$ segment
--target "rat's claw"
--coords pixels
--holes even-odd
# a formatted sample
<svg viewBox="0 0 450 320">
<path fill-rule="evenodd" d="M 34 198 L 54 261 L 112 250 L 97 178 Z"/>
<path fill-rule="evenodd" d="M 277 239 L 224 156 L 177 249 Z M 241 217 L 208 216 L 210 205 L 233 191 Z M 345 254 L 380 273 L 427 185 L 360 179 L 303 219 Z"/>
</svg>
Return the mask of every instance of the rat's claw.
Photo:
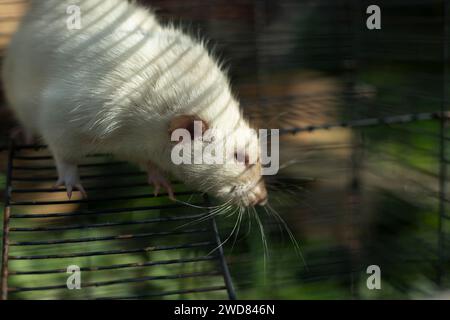
<svg viewBox="0 0 450 320">
<path fill-rule="evenodd" d="M 83 199 L 87 199 L 87 194 L 84 188 L 81 184 L 76 184 L 75 187 L 80 193 L 81 194 Z"/>
<path fill-rule="evenodd" d="M 170 199 L 175 200 L 175 197 L 171 186 L 169 182 L 167 182 L 164 178 L 156 177 L 155 178 L 152 174 L 151 178 L 149 175 L 148 183 L 154 186 L 154 197 L 158 196 L 159 192 L 162 188 L 166 189 Z"/>
<path fill-rule="evenodd" d="M 160 184 L 155 182 L 154 185 L 154 196 L 157 197 L 160 189 Z"/>
<path fill-rule="evenodd" d="M 164 181 L 163 185 L 167 191 L 168 194 L 170 199 L 174 201 L 176 200 L 174 194 L 173 190 L 170 184 L 171 183 L 165 182 Z"/>
<path fill-rule="evenodd" d="M 58 188 L 64 186 L 65 186 L 68 198 L 71 200 L 73 194 L 73 190 L 75 189 L 79 191 L 83 199 L 87 199 L 87 193 L 82 185 L 79 183 L 73 185 L 69 184 L 67 184 L 63 181 L 59 180 L 54 184 L 53 188 Z"/>
<path fill-rule="evenodd" d="M 161 188 L 165 188 L 171 200 L 175 200 L 175 198 L 173 190 L 170 184 L 166 179 L 158 170 L 153 167 L 149 166 L 148 179 L 148 183 L 154 186 L 154 196 L 157 197 Z"/>
<path fill-rule="evenodd" d="M 67 187 L 66 185 L 67 195 L 70 201 L 72 197 L 72 195 L 73 187 L 69 185 Z"/>
<path fill-rule="evenodd" d="M 59 178 L 53 187 L 56 188 L 64 186 L 66 189 L 68 198 L 71 199 L 73 194 L 73 190 L 75 189 L 79 191 L 83 199 L 87 199 L 87 194 L 84 188 L 80 182 L 78 171 L 76 165 L 70 165 L 66 163 L 62 162 L 57 163 L 58 170 Z"/>
</svg>

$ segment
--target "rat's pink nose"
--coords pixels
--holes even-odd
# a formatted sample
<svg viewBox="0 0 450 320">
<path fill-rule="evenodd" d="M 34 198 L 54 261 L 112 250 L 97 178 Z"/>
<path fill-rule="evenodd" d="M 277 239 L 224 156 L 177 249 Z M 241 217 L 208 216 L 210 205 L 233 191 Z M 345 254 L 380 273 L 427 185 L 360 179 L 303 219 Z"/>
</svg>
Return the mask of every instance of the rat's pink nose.
<svg viewBox="0 0 450 320">
<path fill-rule="evenodd" d="M 267 203 L 268 197 L 267 191 L 264 182 L 261 182 L 254 188 L 253 193 L 255 197 L 253 201 L 252 200 L 252 205 L 259 205 L 263 206 Z"/>
<path fill-rule="evenodd" d="M 267 203 L 268 199 L 267 195 L 266 197 L 258 200 L 256 204 L 261 206 L 265 206 Z"/>
</svg>

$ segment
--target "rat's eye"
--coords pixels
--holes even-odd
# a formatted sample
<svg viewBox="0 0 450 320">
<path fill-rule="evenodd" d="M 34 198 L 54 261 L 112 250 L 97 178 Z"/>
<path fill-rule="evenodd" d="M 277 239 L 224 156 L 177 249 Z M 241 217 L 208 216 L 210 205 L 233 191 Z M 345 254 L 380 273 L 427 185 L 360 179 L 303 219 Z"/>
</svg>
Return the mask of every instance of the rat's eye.
<svg viewBox="0 0 450 320">
<path fill-rule="evenodd" d="M 241 153 L 239 152 L 235 152 L 234 155 L 234 159 L 239 163 L 241 163 L 248 167 L 250 163 L 249 162 L 249 156 L 246 154 Z"/>
</svg>

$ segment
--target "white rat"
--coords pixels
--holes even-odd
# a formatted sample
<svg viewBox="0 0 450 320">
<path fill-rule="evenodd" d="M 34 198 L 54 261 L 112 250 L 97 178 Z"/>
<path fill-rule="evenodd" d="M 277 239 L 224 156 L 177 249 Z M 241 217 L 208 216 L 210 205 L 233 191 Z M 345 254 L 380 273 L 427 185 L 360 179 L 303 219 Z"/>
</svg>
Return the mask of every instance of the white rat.
<svg viewBox="0 0 450 320">
<path fill-rule="evenodd" d="M 249 164 L 248 153 L 255 157 L 261 151 L 256 135 L 241 135 L 249 128 L 230 89 L 229 80 L 215 59 L 209 54 L 204 45 L 174 27 L 160 25 L 151 11 L 135 3 L 122 0 L 34 0 L 7 50 L 4 64 L 3 77 L 7 100 L 25 130 L 31 134 L 40 136 L 49 147 L 55 159 L 59 177 L 57 186 L 65 185 L 70 199 L 74 188 L 86 195 L 80 180 L 77 167 L 86 155 L 99 152 L 108 153 L 137 164 L 148 171 L 149 183 L 154 184 L 156 195 L 161 187 L 167 188 L 169 196 L 173 198 L 173 191 L 162 172 L 169 172 L 189 185 L 228 201 L 245 206 L 265 203 L 267 196 L 259 160 Z M 192 132 L 195 119 L 214 132 L 226 132 L 226 144 L 244 140 L 247 148 L 225 155 L 240 160 L 218 164 L 174 164 L 171 158 L 171 151 L 175 143 L 171 141 L 171 133 L 180 127 Z M 80 13 L 80 28 L 72 28 L 76 25 L 71 14 L 75 14 Z"/>
</svg>

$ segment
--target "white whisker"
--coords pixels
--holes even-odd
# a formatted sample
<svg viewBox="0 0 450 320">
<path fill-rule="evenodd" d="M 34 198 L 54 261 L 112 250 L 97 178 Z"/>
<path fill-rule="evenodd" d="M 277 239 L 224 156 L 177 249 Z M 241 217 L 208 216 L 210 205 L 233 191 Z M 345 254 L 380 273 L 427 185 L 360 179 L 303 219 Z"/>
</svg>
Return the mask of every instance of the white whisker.
<svg viewBox="0 0 450 320">
<path fill-rule="evenodd" d="M 267 262 L 269 255 L 269 250 L 265 233 L 263 225 L 261 220 L 255 208 L 253 207 L 251 208 L 253 209 L 255 216 L 255 218 L 258 223 L 260 229 L 261 237 L 263 245 L 263 252 L 264 276 L 264 280 L 267 273 Z"/>
<path fill-rule="evenodd" d="M 297 254 L 302 261 L 306 268 L 307 270 L 308 268 L 308 267 L 303 255 L 301 252 L 301 250 L 297 240 L 296 239 L 291 230 L 287 225 L 287 223 L 281 217 L 277 211 L 269 204 L 271 203 L 267 203 L 267 207 L 272 211 L 277 219 L 281 222 L 290 238 L 295 248 L 295 250 Z"/>
<path fill-rule="evenodd" d="M 229 212 L 233 207 L 233 205 L 228 201 L 217 207 L 213 210 L 209 212 L 205 215 L 197 219 L 176 227 L 175 230 L 189 226 L 193 224 L 197 224 L 205 221 L 216 216 L 225 214 Z"/>
<path fill-rule="evenodd" d="M 213 253 L 215 251 L 221 247 L 223 247 L 223 245 L 227 243 L 234 233 L 238 225 L 239 219 L 239 215 L 236 219 L 235 225 L 234 226 L 230 234 L 226 239 L 215 248 L 208 253 L 207 255 L 209 255 Z M 238 210 L 241 208 L 237 207 L 233 212 L 233 214 Z"/>
</svg>

